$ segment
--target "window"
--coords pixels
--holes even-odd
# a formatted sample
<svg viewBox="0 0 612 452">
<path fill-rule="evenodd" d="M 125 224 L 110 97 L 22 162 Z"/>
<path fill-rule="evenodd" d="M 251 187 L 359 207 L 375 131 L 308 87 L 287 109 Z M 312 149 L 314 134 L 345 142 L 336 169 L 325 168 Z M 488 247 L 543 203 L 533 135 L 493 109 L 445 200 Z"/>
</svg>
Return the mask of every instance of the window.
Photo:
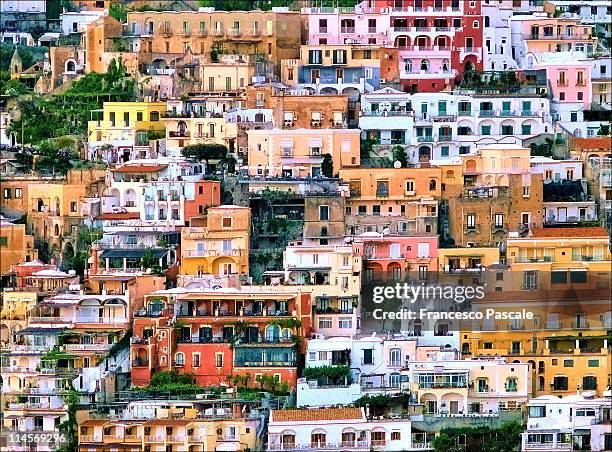
<svg viewBox="0 0 612 452">
<path fill-rule="evenodd" d="M 23 197 L 22 192 L 22 188 L 15 188 L 14 191 L 14 197 L 17 199 L 21 199 Z"/>
<path fill-rule="evenodd" d="M 481 135 L 491 135 L 491 125 L 482 125 L 481 128 Z"/>
<path fill-rule="evenodd" d="M 4 199 L 10 199 L 11 197 L 11 189 L 9 188 L 4 188 Z"/>
<path fill-rule="evenodd" d="M 373 355 L 373 349 L 364 349 L 363 351 L 362 364 L 367 365 L 372 365 L 374 364 Z"/>
<path fill-rule="evenodd" d="M 521 127 L 522 136 L 523 135 L 530 135 L 531 133 L 531 125 L 529 124 L 523 124 Z"/>
<path fill-rule="evenodd" d="M 583 379 L 582 389 L 585 390 L 596 390 L 597 388 L 597 377 L 595 376 L 584 376 Z"/>
<path fill-rule="evenodd" d="M 363 205 L 359 205 L 361 206 L 358 206 L 358 215 L 363 216 L 365 216 L 367 213 L 367 206 Z"/>
<path fill-rule="evenodd" d="M 496 228 L 502 228 L 504 223 L 504 215 L 502 214 L 495 214 L 494 217 L 494 224 Z"/>
<path fill-rule="evenodd" d="M 414 182 L 413 180 L 409 180 L 407 181 L 406 182 L 406 191 L 409 192 L 414 193 Z"/>
<path fill-rule="evenodd" d="M 232 218 L 230 217 L 223 217 L 222 220 L 222 227 L 225 228 L 231 228 L 232 226 Z"/>
<path fill-rule="evenodd" d="M 579 270 L 581 271 L 570 271 L 570 283 L 586 283 L 587 281 L 587 272 L 585 271 Z"/>
<path fill-rule="evenodd" d="M 224 354 L 220 352 L 217 352 L 215 355 L 215 367 L 219 367 L 217 368 L 223 367 L 224 358 Z"/>
<path fill-rule="evenodd" d="M 536 290 L 538 286 L 538 276 L 536 270 L 529 270 L 523 272 L 522 289 L 525 290 Z"/>
<path fill-rule="evenodd" d="M 551 272 L 551 284 L 566 284 L 567 282 L 567 271 L 563 270 L 557 270 Z"/>
<path fill-rule="evenodd" d="M 8 245 L 8 237 L 4 236 L 0 236 L 0 247 L 7 247 Z"/>
<path fill-rule="evenodd" d="M 351 329 L 352 327 L 352 318 L 348 317 L 344 318 L 345 317 L 341 317 L 339 320 L 339 328 L 342 329 Z"/>
<path fill-rule="evenodd" d="M 330 318 L 320 318 L 319 321 L 319 328 L 322 329 L 328 328 L 332 328 L 332 319 Z"/>
<path fill-rule="evenodd" d="M 380 215 L 380 205 L 373 205 L 373 209 L 372 214 L 378 216 Z"/>
<path fill-rule="evenodd" d="M 77 209 L 78 205 L 77 201 L 71 201 L 70 204 L 70 212 L 77 212 Z"/>
<path fill-rule="evenodd" d="M 401 364 L 401 350 L 395 348 L 390 350 L 389 355 L 389 367 L 399 367 Z"/>
<path fill-rule="evenodd" d="M 588 367 L 599 367 L 599 360 L 597 359 L 589 359 L 588 362 Z"/>
<path fill-rule="evenodd" d="M 322 221 L 328 221 L 329 219 L 329 206 L 325 205 L 321 205 L 320 207 L 319 205 L 319 220 Z"/>
<path fill-rule="evenodd" d="M 468 230 L 475 230 L 476 228 L 476 215 L 474 214 L 468 214 L 466 220 L 466 226 Z"/>
<path fill-rule="evenodd" d="M 565 97 L 565 92 L 559 92 L 559 100 L 561 101 L 565 101 L 566 95 Z"/>
<path fill-rule="evenodd" d="M 546 410 L 545 406 L 530 406 L 529 409 L 529 417 L 532 418 L 546 417 Z"/>
<path fill-rule="evenodd" d="M 489 389 L 488 384 L 488 379 L 486 378 L 478 378 L 476 381 L 476 391 L 480 393 L 484 393 L 488 392 Z"/>
<path fill-rule="evenodd" d="M 441 146 L 441 157 L 448 157 L 449 155 L 449 146 Z"/>
<path fill-rule="evenodd" d="M 185 361 L 184 353 L 180 352 L 175 354 L 175 365 L 178 366 L 184 366 L 184 359 Z"/>
<path fill-rule="evenodd" d="M 194 353 L 192 356 L 192 366 L 195 367 L 199 367 L 200 365 L 200 354 L 198 353 Z"/>
<path fill-rule="evenodd" d="M 517 392 L 518 390 L 518 379 L 515 377 L 510 377 L 506 379 L 506 391 L 509 392 Z"/>
<path fill-rule="evenodd" d="M 572 359 L 564 359 L 563 366 L 566 367 L 573 367 L 574 365 L 574 360 Z"/>
<path fill-rule="evenodd" d="M 398 388 L 400 387 L 401 379 L 401 375 L 398 373 L 391 373 L 389 376 L 389 386 L 392 388 Z"/>
<path fill-rule="evenodd" d="M 568 389 L 568 377 L 566 376 L 555 376 L 553 380 L 553 390 L 558 391 L 567 391 Z"/>
</svg>

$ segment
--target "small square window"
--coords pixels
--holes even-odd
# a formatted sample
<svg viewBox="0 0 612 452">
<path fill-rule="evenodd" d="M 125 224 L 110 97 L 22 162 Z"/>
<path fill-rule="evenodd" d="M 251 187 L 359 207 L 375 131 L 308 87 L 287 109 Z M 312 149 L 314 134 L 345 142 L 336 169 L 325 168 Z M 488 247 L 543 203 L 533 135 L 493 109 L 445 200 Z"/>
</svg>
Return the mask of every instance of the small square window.
<svg viewBox="0 0 612 452">
<path fill-rule="evenodd" d="M 222 220 L 222 227 L 225 228 L 231 228 L 232 226 L 232 218 L 230 217 L 223 217 Z"/>
</svg>

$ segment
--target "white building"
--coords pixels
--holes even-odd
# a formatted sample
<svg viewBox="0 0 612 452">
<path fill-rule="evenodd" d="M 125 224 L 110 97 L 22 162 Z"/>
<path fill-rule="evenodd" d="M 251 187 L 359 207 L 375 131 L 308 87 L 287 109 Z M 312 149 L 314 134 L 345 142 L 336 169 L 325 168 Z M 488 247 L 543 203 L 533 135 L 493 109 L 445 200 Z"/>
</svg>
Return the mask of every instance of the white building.
<svg viewBox="0 0 612 452">
<path fill-rule="evenodd" d="M 537 397 L 529 401 L 528 408 L 527 430 L 522 435 L 522 450 L 545 451 L 563 451 L 578 450 L 607 451 L 612 450 L 612 424 L 610 391 L 606 391 L 608 395 L 603 398 L 595 398 L 591 395 L 587 394 L 567 396 L 562 398 L 549 395 Z"/>
<path fill-rule="evenodd" d="M 420 337 L 399 335 L 386 337 L 375 336 L 337 337 L 326 338 L 318 334 L 308 341 L 306 368 L 314 368 L 324 366 L 348 366 L 350 370 L 350 378 L 342 381 L 328 381 L 324 379 L 299 379 L 297 389 L 297 406 L 328 406 L 352 403 L 363 396 L 382 394 L 392 395 L 409 394 L 408 377 L 406 371 L 410 362 L 419 359 L 426 359 L 432 362 L 457 359 L 457 349 L 435 346 L 419 346 Z"/>
<path fill-rule="evenodd" d="M 411 388 L 411 394 L 418 403 L 424 405 L 424 413 L 432 415 L 454 415 L 465 416 L 477 414 L 484 415 L 496 415 L 503 410 L 517 410 L 526 403 L 531 393 L 531 374 L 527 363 L 509 363 L 501 359 L 494 360 L 450 360 L 439 362 L 429 360 L 409 362 L 407 372 Z"/>
<path fill-rule="evenodd" d="M 398 418 L 369 419 L 366 415 L 364 408 L 328 408 L 322 409 L 271 410 L 268 428 L 268 451 L 289 450 L 342 450 L 348 452 L 375 450 L 384 451 L 413 450 L 410 420 Z"/>
<path fill-rule="evenodd" d="M 481 7 L 484 20 L 484 42 L 483 65 L 485 71 L 497 71 L 518 69 L 518 64 L 512 57 L 511 34 L 509 20 L 513 12 L 513 7 L 512 2 L 504 4 L 496 2 L 488 4 L 482 2 Z"/>
<path fill-rule="evenodd" d="M 75 12 L 66 11 L 60 15 L 61 31 L 62 35 L 68 35 L 74 33 L 82 33 L 87 25 L 97 20 L 105 15 L 105 11 L 95 11 L 83 10 L 85 11 Z"/>
<path fill-rule="evenodd" d="M 523 140 L 542 134 L 554 132 L 551 121 L 549 100 L 536 94 L 490 95 L 476 94 L 472 92 L 434 93 L 419 93 L 411 95 L 389 88 L 385 88 L 361 96 L 361 115 L 359 123 L 363 135 L 375 139 L 379 145 L 386 146 L 387 156 L 391 155 L 392 145 L 404 145 L 410 162 L 417 163 L 469 153 L 478 145 L 498 143 L 511 144 L 522 144 Z"/>
</svg>

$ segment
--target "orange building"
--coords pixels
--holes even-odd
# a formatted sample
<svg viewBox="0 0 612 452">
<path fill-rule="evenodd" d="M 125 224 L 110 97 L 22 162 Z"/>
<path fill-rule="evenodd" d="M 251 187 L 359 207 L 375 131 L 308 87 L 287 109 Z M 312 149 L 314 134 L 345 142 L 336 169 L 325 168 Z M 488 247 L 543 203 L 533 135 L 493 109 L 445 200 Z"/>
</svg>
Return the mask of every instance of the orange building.
<svg viewBox="0 0 612 452">
<path fill-rule="evenodd" d="M 86 55 L 85 64 L 85 70 L 87 73 L 92 72 L 104 73 L 107 69 L 107 63 L 104 58 L 103 54 L 109 49 L 109 45 L 112 38 L 116 38 L 122 35 L 123 28 L 122 24 L 111 16 L 104 16 L 99 19 L 87 25 L 83 38 L 83 43 Z"/>
<path fill-rule="evenodd" d="M 383 232 L 401 235 L 437 235 L 438 200 L 441 196 L 441 169 L 436 167 L 422 167 L 420 168 L 380 168 L 372 169 L 366 168 L 344 169 L 340 172 L 340 177 L 350 187 L 350 198 L 346 201 L 347 225 L 352 235 L 368 232 Z"/>
</svg>

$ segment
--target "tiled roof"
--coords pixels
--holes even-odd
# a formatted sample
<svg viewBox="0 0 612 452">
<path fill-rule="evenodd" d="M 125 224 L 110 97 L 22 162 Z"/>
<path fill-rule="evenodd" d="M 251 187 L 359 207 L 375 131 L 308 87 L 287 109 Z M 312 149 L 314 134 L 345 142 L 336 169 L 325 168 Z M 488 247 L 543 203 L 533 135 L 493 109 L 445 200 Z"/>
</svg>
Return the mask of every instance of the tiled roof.
<svg viewBox="0 0 612 452">
<path fill-rule="evenodd" d="M 536 238 L 557 238 L 582 237 L 605 238 L 609 236 L 603 227 L 573 227 L 571 228 L 536 228 L 532 229 L 532 236 Z"/>
<path fill-rule="evenodd" d="M 113 169 L 113 171 L 123 173 L 137 173 L 156 172 L 167 167 L 167 165 L 162 164 L 150 165 L 146 165 L 124 165 Z"/>
<path fill-rule="evenodd" d="M 326 409 L 310 409 L 288 410 L 272 410 L 271 415 L 271 421 L 276 422 L 301 421 L 321 421 L 362 419 L 364 418 L 361 408 L 328 408 Z"/>
<path fill-rule="evenodd" d="M 612 139 L 609 137 L 588 137 L 586 138 L 573 138 L 573 144 L 577 147 L 583 149 L 599 149 L 606 150 L 610 149 L 612 143 Z"/>
<path fill-rule="evenodd" d="M 137 212 L 113 212 L 111 213 L 103 213 L 95 218 L 97 219 L 102 220 L 122 220 L 139 219 L 141 215 Z"/>
</svg>

